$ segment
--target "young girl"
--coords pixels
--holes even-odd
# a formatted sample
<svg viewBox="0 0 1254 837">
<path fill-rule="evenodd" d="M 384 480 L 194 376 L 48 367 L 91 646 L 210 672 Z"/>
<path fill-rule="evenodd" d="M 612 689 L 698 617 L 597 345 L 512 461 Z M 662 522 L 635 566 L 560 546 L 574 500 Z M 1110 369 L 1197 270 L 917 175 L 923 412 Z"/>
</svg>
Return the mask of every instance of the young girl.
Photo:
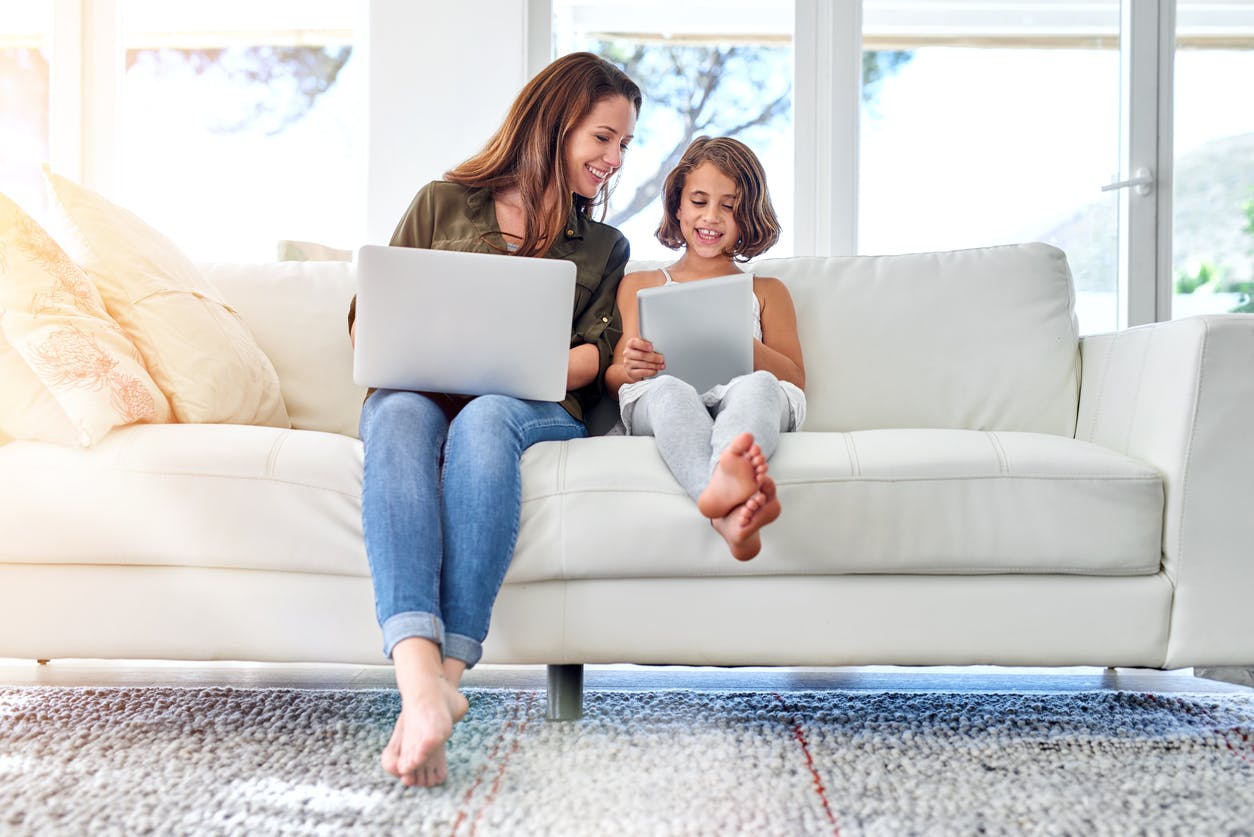
<svg viewBox="0 0 1254 837">
<path fill-rule="evenodd" d="M 383 767 L 407 786 L 440 784 L 447 777 L 446 740 L 469 706 L 458 689 L 463 672 L 479 660 L 493 605 L 513 554 L 520 515 L 520 457 L 532 443 L 586 436 L 583 416 L 600 395 L 599 379 L 609 364 L 619 329 L 612 302 L 630 250 L 622 233 L 591 218 L 603 204 L 632 137 L 641 102 L 640 88 L 620 70 L 592 53 L 574 53 L 557 59 L 523 87 L 499 130 L 479 153 L 420 190 L 393 235 L 391 245 L 501 253 L 568 260 L 577 266 L 577 285 L 571 328 L 566 399 L 560 403 L 521 400 L 500 395 L 468 396 L 391 390 L 372 391 L 362 408 L 360 431 L 364 449 L 362 500 L 363 528 L 386 655 L 392 659 L 401 700 L 400 714 L 381 758 Z"/>
<path fill-rule="evenodd" d="M 786 286 L 776 278 L 753 277 L 755 314 L 754 371 L 701 393 L 680 379 L 665 374 L 665 359 L 639 334 L 636 295 L 639 290 L 668 283 L 697 281 L 741 272 L 736 263 L 762 254 L 778 240 L 779 228 L 760 161 L 748 147 L 735 139 L 700 137 L 691 144 L 664 183 L 664 216 L 656 235 L 667 246 L 684 252 L 669 268 L 627 274 L 618 288 L 617 303 L 623 319 L 623 332 L 606 375 L 606 386 L 619 397 L 621 418 L 630 435 L 652 435 L 667 466 L 728 545 L 732 555 L 741 561 L 753 559 L 761 549 L 759 530 L 779 516 L 781 507 L 767 464 L 781 432 L 799 430 L 805 415 L 805 376 L 793 304 Z"/>
</svg>

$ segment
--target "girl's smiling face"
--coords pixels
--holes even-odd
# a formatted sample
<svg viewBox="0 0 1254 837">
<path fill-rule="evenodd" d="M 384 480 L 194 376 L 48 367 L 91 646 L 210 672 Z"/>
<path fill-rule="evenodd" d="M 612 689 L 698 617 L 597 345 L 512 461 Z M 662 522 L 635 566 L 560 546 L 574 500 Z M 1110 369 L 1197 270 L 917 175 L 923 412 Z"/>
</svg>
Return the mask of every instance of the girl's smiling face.
<svg viewBox="0 0 1254 837">
<path fill-rule="evenodd" d="M 740 233 L 735 219 L 736 189 L 735 182 L 710 161 L 704 161 L 694 168 L 685 179 L 676 216 L 688 251 L 693 254 L 706 257 L 733 256 Z"/>
<path fill-rule="evenodd" d="M 622 164 L 627 147 L 633 137 L 636 120 L 635 107 L 625 96 L 616 95 L 598 101 L 584 119 L 570 131 L 565 143 L 564 164 L 571 191 L 588 199 L 594 199 L 607 181 Z"/>
</svg>

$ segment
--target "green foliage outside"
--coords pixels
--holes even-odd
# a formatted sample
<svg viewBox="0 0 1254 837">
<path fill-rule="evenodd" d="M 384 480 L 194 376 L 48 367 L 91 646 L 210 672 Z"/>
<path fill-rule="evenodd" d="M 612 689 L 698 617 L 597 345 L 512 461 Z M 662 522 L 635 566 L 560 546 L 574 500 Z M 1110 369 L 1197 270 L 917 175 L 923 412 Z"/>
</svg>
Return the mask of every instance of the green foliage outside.
<svg viewBox="0 0 1254 837">
<path fill-rule="evenodd" d="M 1175 294 L 1212 293 L 1237 293 L 1242 295 L 1235 306 L 1228 313 L 1254 313 L 1254 280 L 1238 281 L 1226 279 L 1226 271 L 1207 261 L 1201 261 L 1192 271 L 1182 270 L 1178 271 L 1174 283 Z M 1242 230 L 1250 237 L 1249 254 L 1254 263 L 1254 199 L 1244 201 L 1242 207 L 1246 220 Z"/>
</svg>

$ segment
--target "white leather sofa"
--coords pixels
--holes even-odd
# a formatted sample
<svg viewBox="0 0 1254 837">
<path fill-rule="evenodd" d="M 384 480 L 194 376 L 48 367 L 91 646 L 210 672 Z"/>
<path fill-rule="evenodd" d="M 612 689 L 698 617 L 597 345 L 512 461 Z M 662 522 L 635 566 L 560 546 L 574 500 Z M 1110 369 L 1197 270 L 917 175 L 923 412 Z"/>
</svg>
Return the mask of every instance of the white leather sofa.
<svg viewBox="0 0 1254 837">
<path fill-rule="evenodd" d="M 535 446 L 524 458 L 523 519 L 515 557 L 496 607 L 484 662 L 550 664 L 550 716 L 577 715 L 582 663 L 751 665 L 971 665 L 1254 666 L 1254 315 L 1206 316 L 1078 339 L 1071 277 L 1062 252 L 1042 244 L 962 251 L 881 257 L 763 259 L 755 269 L 785 279 L 794 297 L 807 368 L 809 417 L 803 432 L 785 436 L 771 464 L 784 510 L 752 563 L 737 563 L 670 476 L 649 439 L 612 436 Z M 360 526 L 361 448 L 354 435 L 363 392 L 352 384 L 345 315 L 354 280 L 348 262 L 203 266 L 276 366 L 295 429 L 221 425 L 138 425 L 115 430 L 91 450 L 18 440 L 0 447 L 0 657 L 383 662 Z"/>
</svg>

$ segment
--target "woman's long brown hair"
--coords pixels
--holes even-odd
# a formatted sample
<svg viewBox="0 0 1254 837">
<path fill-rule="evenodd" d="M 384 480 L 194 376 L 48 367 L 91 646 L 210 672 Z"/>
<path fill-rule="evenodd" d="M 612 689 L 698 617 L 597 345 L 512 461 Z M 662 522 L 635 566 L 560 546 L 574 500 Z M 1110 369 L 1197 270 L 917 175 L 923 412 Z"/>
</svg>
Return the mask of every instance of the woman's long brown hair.
<svg viewBox="0 0 1254 837">
<path fill-rule="evenodd" d="M 633 104 L 638 115 L 643 100 L 638 86 L 619 68 L 592 53 L 578 52 L 556 59 L 527 83 L 513 103 L 504 122 L 481 151 L 445 174 L 445 180 L 469 186 L 499 190 L 518 187 L 525 214 L 525 235 L 516 253 L 525 257 L 545 253 L 566 226 L 572 193 L 564 163 L 564 152 L 567 135 L 601 100 L 621 95 Z M 612 178 L 608 178 L 593 200 L 575 195 L 575 207 L 589 217 L 596 206 L 605 207 Z"/>
</svg>

